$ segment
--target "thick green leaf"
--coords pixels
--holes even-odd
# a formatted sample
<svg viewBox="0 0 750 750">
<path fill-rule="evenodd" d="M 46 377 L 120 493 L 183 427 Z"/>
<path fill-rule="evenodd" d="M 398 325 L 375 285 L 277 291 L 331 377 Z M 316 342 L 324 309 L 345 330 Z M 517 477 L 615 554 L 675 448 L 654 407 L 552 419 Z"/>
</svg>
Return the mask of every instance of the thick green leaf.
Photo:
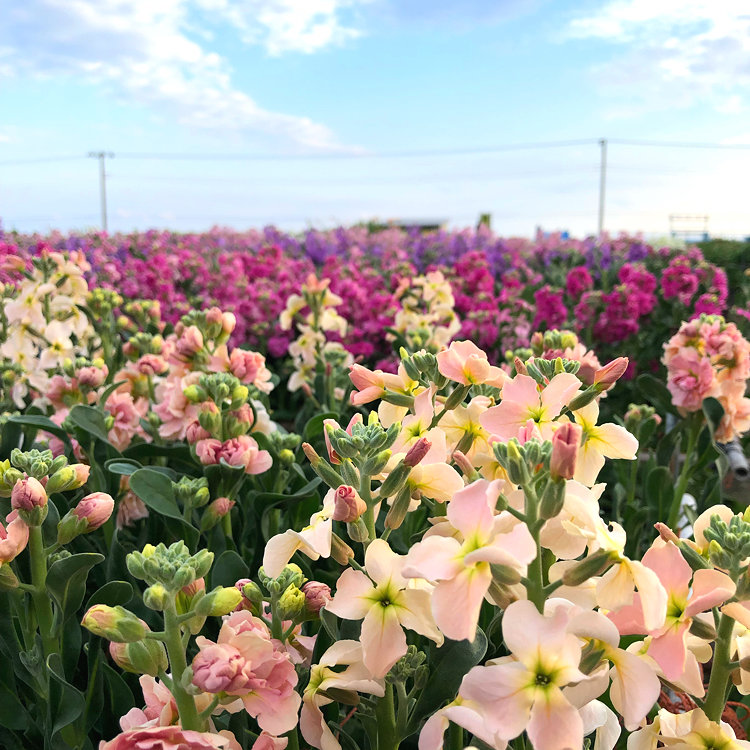
<svg viewBox="0 0 750 750">
<path fill-rule="evenodd" d="M 123 458 L 117 458 L 106 461 L 104 465 L 106 470 L 114 474 L 126 476 L 130 476 L 142 466 L 139 462 L 133 459 Z"/>
<path fill-rule="evenodd" d="M 140 468 L 130 476 L 130 488 L 149 508 L 164 516 L 177 519 L 183 521 L 182 515 L 174 497 L 174 493 L 171 480 L 161 472 L 156 471 L 152 468 Z"/>
<path fill-rule="evenodd" d="M 648 507 L 654 510 L 655 517 L 661 518 L 663 514 L 669 511 L 673 497 L 675 488 L 674 487 L 675 483 L 672 474 L 666 466 L 656 466 L 648 473 L 645 483 L 645 501 Z"/>
<path fill-rule="evenodd" d="M 7 421 L 18 425 L 35 427 L 55 435 L 66 441 L 70 441 L 67 432 L 58 425 L 51 421 L 48 417 L 41 415 L 35 415 L 16 415 L 9 417 Z"/>
<path fill-rule="evenodd" d="M 131 600 L 133 593 L 133 588 L 130 582 L 113 580 L 108 582 L 98 589 L 90 596 L 85 608 L 87 609 L 96 604 L 105 604 L 112 607 L 126 604 Z"/>
<path fill-rule="evenodd" d="M 0 671 L 0 726 L 15 730 L 21 730 L 26 728 L 32 723 L 29 715 L 17 695 L 17 688 L 12 670 L 8 669 L 4 669 Z"/>
<path fill-rule="evenodd" d="M 189 448 L 184 444 L 165 446 L 154 445 L 150 443 L 137 443 L 127 448 L 123 453 L 125 457 L 138 460 L 145 458 L 156 457 L 166 457 L 170 459 L 170 462 L 174 460 L 181 460 L 192 465 L 193 463 Z"/>
<path fill-rule="evenodd" d="M 445 703 L 455 698 L 464 675 L 481 661 L 486 652 L 488 643 L 483 631 L 479 628 L 473 643 L 467 640 L 459 641 L 446 640 L 442 647 L 435 649 L 430 660 L 431 672 L 429 681 L 419 697 L 415 706 L 410 724 L 414 732 L 422 718 L 433 713 Z"/>
<path fill-rule="evenodd" d="M 82 603 L 86 589 L 86 581 L 90 569 L 105 559 L 103 555 L 96 553 L 81 553 L 57 561 L 50 566 L 47 577 L 47 590 L 59 606 L 63 617 L 63 621 L 75 613 Z"/>
<path fill-rule="evenodd" d="M 323 437 L 323 432 L 324 428 L 323 424 L 325 420 L 330 419 L 336 420 L 338 418 L 338 414 L 331 412 L 316 415 L 309 419 L 304 428 L 303 433 L 303 439 L 308 442 Z"/>
<path fill-rule="evenodd" d="M 233 586 L 238 580 L 249 577 L 249 570 L 248 566 L 239 554 L 231 550 L 225 550 L 214 563 L 211 570 L 211 588 L 218 586 Z"/>
<path fill-rule="evenodd" d="M 104 421 L 104 416 L 103 412 L 93 406 L 77 404 L 71 410 L 68 416 L 71 422 L 79 428 L 93 437 L 109 445 L 108 433 Z"/>
<path fill-rule="evenodd" d="M 663 382 L 652 374 L 647 373 L 638 376 L 636 382 L 639 393 L 653 406 L 661 413 L 676 413 L 672 400 L 671 394 Z"/>
<path fill-rule="evenodd" d="M 50 701 L 53 720 L 52 735 L 56 734 L 62 729 L 69 726 L 78 719 L 85 707 L 85 700 L 82 693 L 66 681 L 58 654 L 51 654 L 47 660 L 47 665 L 51 678 Z"/>
<path fill-rule="evenodd" d="M 710 397 L 703 400 L 702 409 L 709 427 L 712 436 L 715 434 L 724 415 L 724 409 L 719 401 L 716 398 Z"/>
</svg>

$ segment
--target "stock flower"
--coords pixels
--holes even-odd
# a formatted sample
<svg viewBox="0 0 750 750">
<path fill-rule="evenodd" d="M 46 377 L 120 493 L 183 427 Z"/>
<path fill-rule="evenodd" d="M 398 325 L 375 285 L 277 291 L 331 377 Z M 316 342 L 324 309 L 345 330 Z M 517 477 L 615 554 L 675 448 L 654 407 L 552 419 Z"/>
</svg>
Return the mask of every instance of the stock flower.
<svg viewBox="0 0 750 750">
<path fill-rule="evenodd" d="M 693 572 L 674 543 L 657 539 L 643 557 L 643 565 L 655 573 L 668 595 L 666 617 L 662 625 L 655 628 L 646 623 L 646 609 L 648 605 L 643 599 L 642 595 L 636 594 L 631 606 L 620 609 L 610 615 L 622 635 L 637 634 L 647 634 L 652 636 L 647 652 L 657 663 L 669 680 L 676 680 L 684 673 L 687 654 L 686 639 L 694 616 L 721 604 L 734 595 L 736 585 L 726 574 L 714 569 L 700 569 Z"/>
<path fill-rule="evenodd" d="M 638 440 L 622 426 L 612 423 L 597 425 L 599 414 L 599 404 L 594 401 L 574 412 L 575 421 L 581 426 L 583 433 L 583 440 L 577 460 L 574 479 L 588 486 L 593 486 L 599 473 L 604 466 L 605 458 L 635 460 L 638 447 Z"/>
<path fill-rule="evenodd" d="M 463 679 L 459 694 L 479 706 L 486 723 L 486 730 L 506 740 L 515 738 L 525 730 L 535 750 L 552 750 L 575 749 L 583 746 L 583 722 L 576 708 L 566 698 L 562 688 L 589 679 L 579 669 L 581 646 L 579 639 L 567 630 L 568 614 L 562 609 L 557 609 L 552 617 L 543 616 L 530 601 L 520 600 L 510 604 L 504 613 L 502 627 L 505 644 L 512 655 L 495 660 L 488 666 L 473 667 Z"/>
<path fill-rule="evenodd" d="M 198 441 L 195 445 L 196 454 L 203 465 L 219 464 L 222 460 L 231 466 L 243 467 L 246 474 L 257 474 L 265 472 L 271 467 L 273 460 L 268 451 L 260 449 L 255 439 L 247 435 L 242 435 L 222 442 L 214 438 L 206 438 Z"/>
<path fill-rule="evenodd" d="M 517 436 L 520 429 L 524 427 L 530 418 L 537 425 L 544 439 L 549 439 L 553 432 L 553 421 L 580 388 L 581 383 L 577 377 L 569 373 L 561 373 L 554 376 L 544 388 L 540 388 L 534 379 L 527 375 L 518 374 L 504 385 L 500 404 L 489 409 L 480 417 L 480 423 L 490 433 L 504 440 L 508 440 Z"/>
<path fill-rule="evenodd" d="M 225 618 L 216 644 L 201 636 L 195 640 L 200 650 L 193 661 L 194 684 L 205 693 L 218 693 L 240 700 L 246 711 L 257 720 L 261 728 L 274 735 L 281 735 L 295 726 L 301 698 L 295 690 L 297 675 L 288 654 L 277 647 L 264 623 L 249 612 L 240 610 L 233 612 Z M 238 710 L 236 703 L 231 701 L 225 708 L 231 712 Z"/>
<path fill-rule="evenodd" d="M 383 681 L 375 678 L 362 661 L 362 644 L 352 640 L 341 640 L 329 648 L 321 657 L 318 663 L 311 668 L 309 681 L 303 695 L 299 726 L 303 737 L 311 746 L 320 750 L 340 750 L 340 745 L 333 735 L 320 708 L 333 702 L 331 695 L 350 693 L 355 697 L 358 691 L 381 697 L 385 694 Z M 345 666 L 342 671 L 331 668 Z"/>
<path fill-rule="evenodd" d="M 32 511 L 34 508 L 46 506 L 48 501 L 47 493 L 43 485 L 35 477 L 25 477 L 27 478 L 17 480 L 12 490 L 11 499 L 11 506 L 13 510 Z"/>
<path fill-rule="evenodd" d="M 427 637 L 439 644 L 443 643 L 443 636 L 436 628 L 430 609 L 430 591 L 412 585 L 403 575 L 404 557 L 393 552 L 385 541 L 376 538 L 367 548 L 365 555 L 365 567 L 367 574 L 348 567 L 338 579 L 336 593 L 326 609 L 344 619 L 362 620 L 361 639 L 364 663 L 376 678 L 383 677 L 407 650 L 406 638 L 403 628 L 407 628 Z"/>
<path fill-rule="evenodd" d="M 122 391 L 115 391 L 108 397 L 105 408 L 114 419 L 114 423 L 108 434 L 109 441 L 116 449 L 121 451 L 128 447 L 134 436 L 141 431 L 140 420 L 145 417 L 148 409 L 148 402 L 144 399 L 134 400 L 132 394 Z"/>
<path fill-rule="evenodd" d="M 464 385 L 486 384 L 501 388 L 509 378 L 503 370 L 489 364 L 486 353 L 476 346 L 472 341 L 453 341 L 447 349 L 442 351 L 437 354 L 438 371 L 449 379 Z"/>
<path fill-rule="evenodd" d="M 29 536 L 29 527 L 19 516 L 17 510 L 14 510 L 6 516 L 5 521 L 6 525 L 0 524 L 0 564 L 12 561 L 27 545 Z"/>
<path fill-rule="evenodd" d="M 241 750 L 241 746 L 230 732 L 226 731 L 218 733 L 184 730 L 178 725 L 137 728 L 126 731 L 109 741 L 102 741 L 99 745 L 99 750 Z"/>
<path fill-rule="evenodd" d="M 87 531 L 92 531 L 97 529 L 103 525 L 110 517 L 114 508 L 114 500 L 109 494 L 101 492 L 97 492 L 88 495 L 80 500 L 72 512 L 79 520 L 87 520 Z"/>
<path fill-rule="evenodd" d="M 495 515 L 494 509 L 500 494 L 501 481 L 477 480 L 454 495 L 447 508 L 447 523 L 438 523 L 426 532 L 422 540 L 410 549 L 401 573 L 408 578 L 423 578 L 436 584 L 431 599 L 431 605 L 436 624 L 445 635 L 453 640 L 474 639 L 481 606 L 492 581 L 491 564 L 501 565 L 519 573 L 519 580 L 536 556 L 536 546 L 528 528 L 507 512 Z"/>
<path fill-rule="evenodd" d="M 148 517 L 149 513 L 148 509 L 140 498 L 129 490 L 119 499 L 116 518 L 116 527 L 118 530 L 128 527 L 133 526 L 137 521 Z"/>
<path fill-rule="evenodd" d="M 311 516 L 309 525 L 298 532 L 290 529 L 271 538 L 266 544 L 263 559 L 263 568 L 266 574 L 273 578 L 278 576 L 294 554 L 298 550 L 313 560 L 330 557 L 332 536 L 332 521 L 335 508 L 335 490 L 330 489 L 323 500 L 323 508 Z"/>
<path fill-rule="evenodd" d="M 657 747 L 657 743 L 666 748 L 675 748 L 675 750 L 705 750 L 709 748 L 732 750 L 750 750 L 750 742 L 737 739 L 734 731 L 730 725 L 722 721 L 718 723 L 710 721 L 700 707 L 687 712 L 675 714 L 665 709 L 661 709 L 653 722 L 632 735 L 632 739 L 627 746 L 633 750 L 650 750 Z"/>
</svg>

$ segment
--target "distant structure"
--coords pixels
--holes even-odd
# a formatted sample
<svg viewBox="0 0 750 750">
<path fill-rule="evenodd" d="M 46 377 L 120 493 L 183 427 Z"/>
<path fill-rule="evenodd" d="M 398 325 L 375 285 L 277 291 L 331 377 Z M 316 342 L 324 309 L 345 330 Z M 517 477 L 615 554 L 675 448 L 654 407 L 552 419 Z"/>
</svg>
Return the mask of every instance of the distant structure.
<svg viewBox="0 0 750 750">
<path fill-rule="evenodd" d="M 379 231 L 390 228 L 396 228 L 404 230 L 417 230 L 421 233 L 431 231 L 435 231 L 446 228 L 448 224 L 448 219 L 429 219 L 395 219 L 384 221 L 373 220 L 367 223 L 368 228 L 372 231 Z"/>
<path fill-rule="evenodd" d="M 687 242 L 704 241 L 709 240 L 709 215 L 669 214 L 670 232 L 670 236 L 682 239 Z"/>
</svg>

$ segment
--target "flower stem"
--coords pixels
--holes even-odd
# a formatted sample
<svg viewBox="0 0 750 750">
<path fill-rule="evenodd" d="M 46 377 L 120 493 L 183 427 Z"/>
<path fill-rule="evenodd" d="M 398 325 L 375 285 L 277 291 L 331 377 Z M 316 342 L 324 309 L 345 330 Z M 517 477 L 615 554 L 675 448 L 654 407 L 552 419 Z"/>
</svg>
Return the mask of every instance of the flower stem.
<svg viewBox="0 0 750 750">
<path fill-rule="evenodd" d="M 703 709 L 709 720 L 717 722 L 721 719 L 725 706 L 727 687 L 731 672 L 730 665 L 730 650 L 731 640 L 734 624 L 734 619 L 723 613 L 721 616 L 715 644 L 711 674 Z"/>
<path fill-rule="evenodd" d="M 692 456 L 700 433 L 703 426 L 702 419 L 697 415 L 693 415 L 688 425 L 688 434 L 684 460 L 678 479 L 669 514 L 667 524 L 672 529 L 677 531 L 677 525 L 680 519 L 680 513 L 682 505 L 682 500 L 686 491 L 692 466 Z"/>
<path fill-rule="evenodd" d="M 165 643 L 169 659 L 173 681 L 171 688 L 177 707 L 182 728 L 186 730 L 202 731 L 201 722 L 198 715 L 193 697 L 188 693 L 182 685 L 182 677 L 187 669 L 186 657 L 174 603 L 170 602 L 164 612 L 166 638 Z"/>
<path fill-rule="evenodd" d="M 393 694 L 393 688 L 392 684 L 386 683 L 384 696 L 378 700 L 376 711 L 378 729 L 377 740 L 377 750 L 397 750 L 400 744 L 399 739 L 396 735 L 396 721 Z"/>
<path fill-rule="evenodd" d="M 47 558 L 45 554 L 41 526 L 30 526 L 29 531 L 29 544 L 30 564 L 33 589 L 32 598 L 37 621 L 43 643 L 45 660 L 52 653 L 56 653 L 60 650 L 57 641 L 53 634 L 53 614 L 49 596 L 46 589 L 47 565 Z"/>
<path fill-rule="evenodd" d="M 526 524 L 536 545 L 536 556 L 528 567 L 527 576 L 524 582 L 527 590 L 528 599 L 536 606 L 539 612 L 543 614 L 545 598 L 543 568 L 542 561 L 542 551 L 540 541 L 541 525 L 538 521 L 538 499 L 532 487 L 524 487 Z"/>
</svg>

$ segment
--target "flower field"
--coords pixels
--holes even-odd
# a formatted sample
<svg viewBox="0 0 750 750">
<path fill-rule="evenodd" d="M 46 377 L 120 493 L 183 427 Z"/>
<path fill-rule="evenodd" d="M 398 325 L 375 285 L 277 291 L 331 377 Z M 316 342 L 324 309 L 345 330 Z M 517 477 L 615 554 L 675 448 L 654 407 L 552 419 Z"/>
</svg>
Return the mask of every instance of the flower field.
<svg viewBox="0 0 750 750">
<path fill-rule="evenodd" d="M 423 233 L 355 227 L 293 236 L 276 231 L 179 234 L 0 236 L 2 294 L 0 460 L 0 747 L 119 750 L 502 748 L 550 750 L 750 747 L 750 512 L 744 437 L 750 430 L 750 313 L 747 276 L 707 261 L 700 249 L 651 245 L 640 239 L 498 238 L 487 229 Z"/>
</svg>

